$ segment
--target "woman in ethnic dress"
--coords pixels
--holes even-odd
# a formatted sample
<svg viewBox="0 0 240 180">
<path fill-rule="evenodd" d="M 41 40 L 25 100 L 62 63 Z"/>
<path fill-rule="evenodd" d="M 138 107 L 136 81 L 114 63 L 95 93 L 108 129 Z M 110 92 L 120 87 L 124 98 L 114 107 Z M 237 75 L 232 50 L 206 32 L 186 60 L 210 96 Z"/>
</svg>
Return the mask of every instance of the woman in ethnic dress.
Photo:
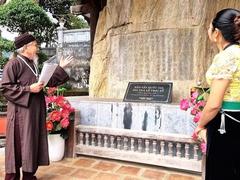
<svg viewBox="0 0 240 180">
<path fill-rule="evenodd" d="M 224 9 L 218 12 L 210 24 L 208 31 L 209 39 L 217 46 L 219 53 L 215 56 L 211 65 L 206 74 L 206 78 L 211 90 L 209 97 L 197 127 L 194 132 L 207 141 L 206 164 L 206 170 L 205 180 L 240 180 L 240 48 L 239 44 L 240 36 L 240 11 L 236 9 L 229 9 Z"/>
</svg>

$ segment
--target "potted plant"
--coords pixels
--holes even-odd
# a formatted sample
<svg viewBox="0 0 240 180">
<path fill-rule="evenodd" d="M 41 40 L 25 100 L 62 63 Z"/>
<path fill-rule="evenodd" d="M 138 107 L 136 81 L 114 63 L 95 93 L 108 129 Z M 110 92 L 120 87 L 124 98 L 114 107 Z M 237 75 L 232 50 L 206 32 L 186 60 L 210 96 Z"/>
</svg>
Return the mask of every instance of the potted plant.
<svg viewBox="0 0 240 180">
<path fill-rule="evenodd" d="M 65 139 L 69 138 L 68 137 L 68 128 L 71 120 L 73 120 L 73 116 L 74 108 L 71 107 L 70 103 L 66 100 L 62 94 L 64 90 L 65 89 L 57 88 L 47 88 L 46 90 L 47 94 L 45 98 L 46 100 L 47 113 L 46 124 L 47 129 L 49 134 L 48 136 L 49 152 L 49 156 L 51 161 L 58 161 L 62 159 L 64 155 L 65 143 Z"/>
</svg>

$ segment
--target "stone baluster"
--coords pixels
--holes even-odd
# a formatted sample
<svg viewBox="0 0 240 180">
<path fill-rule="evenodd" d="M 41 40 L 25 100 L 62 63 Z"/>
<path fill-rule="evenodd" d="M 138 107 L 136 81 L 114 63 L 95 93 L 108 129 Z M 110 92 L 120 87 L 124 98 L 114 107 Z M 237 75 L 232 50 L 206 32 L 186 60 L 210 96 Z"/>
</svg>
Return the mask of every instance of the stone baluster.
<svg viewBox="0 0 240 180">
<path fill-rule="evenodd" d="M 178 142 L 176 146 L 177 148 L 176 156 L 180 158 L 181 158 L 181 143 Z"/>
<path fill-rule="evenodd" d="M 168 144 L 168 150 L 169 148 L 168 154 L 169 156 L 173 156 L 173 144 L 174 143 L 170 142 Z"/>
<path fill-rule="evenodd" d="M 85 143 L 87 145 L 89 145 L 89 133 L 86 132 L 85 137 L 86 138 Z"/>
<path fill-rule="evenodd" d="M 198 145 L 195 144 L 194 146 L 194 150 L 193 154 L 194 160 L 198 160 L 198 149 L 199 149 Z"/>
<path fill-rule="evenodd" d="M 185 146 L 185 157 L 188 159 L 190 159 L 190 152 L 189 154 L 190 147 L 188 143 L 186 143 Z"/>
<path fill-rule="evenodd" d="M 138 139 L 138 151 L 141 152 L 142 152 L 142 139 Z"/>
<path fill-rule="evenodd" d="M 81 132 L 80 133 L 80 140 L 79 142 L 82 146 L 83 142 L 84 134 Z"/>
<path fill-rule="evenodd" d="M 134 151 L 134 138 L 131 138 L 131 148 L 130 146 L 131 151 Z"/>
<path fill-rule="evenodd" d="M 97 137 L 98 141 L 97 144 L 100 148 L 101 146 L 101 138 L 102 138 L 101 134 L 98 134 Z"/>
<path fill-rule="evenodd" d="M 146 153 L 150 153 L 150 149 L 149 146 L 150 142 L 149 139 L 146 139 L 145 142 L 145 151 Z"/>
<path fill-rule="evenodd" d="M 116 147 L 114 145 L 114 136 L 110 136 L 110 147 L 112 148 Z"/>
<path fill-rule="evenodd" d="M 155 140 L 153 140 L 153 153 L 156 154 L 157 154 L 157 148 L 156 150 L 157 141 Z"/>
<path fill-rule="evenodd" d="M 96 146 L 95 138 L 95 134 L 93 134 L 95 133 L 91 134 L 91 140 L 92 142 L 91 141 L 92 146 Z"/>
<path fill-rule="evenodd" d="M 121 137 L 118 136 L 117 139 L 117 149 L 119 149 L 120 151 L 121 147 Z"/>
<path fill-rule="evenodd" d="M 126 137 L 124 137 L 124 150 L 127 151 L 128 149 L 128 138 Z"/>
<path fill-rule="evenodd" d="M 160 153 L 163 157 L 164 155 L 165 152 L 164 151 L 165 142 L 163 141 L 162 141 L 160 143 Z"/>
<path fill-rule="evenodd" d="M 104 147 L 108 147 L 108 136 L 106 135 L 104 135 Z"/>
</svg>

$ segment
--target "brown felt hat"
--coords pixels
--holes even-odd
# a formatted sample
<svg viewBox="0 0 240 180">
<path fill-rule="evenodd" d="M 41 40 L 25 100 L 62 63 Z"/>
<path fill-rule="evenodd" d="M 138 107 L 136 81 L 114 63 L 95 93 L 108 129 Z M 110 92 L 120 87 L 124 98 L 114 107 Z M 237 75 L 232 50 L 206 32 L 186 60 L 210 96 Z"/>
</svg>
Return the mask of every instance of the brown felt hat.
<svg viewBox="0 0 240 180">
<path fill-rule="evenodd" d="M 18 49 L 29 43 L 33 41 L 36 41 L 35 37 L 30 34 L 26 33 L 22 34 L 20 36 L 16 37 L 14 42 L 16 49 Z"/>
</svg>

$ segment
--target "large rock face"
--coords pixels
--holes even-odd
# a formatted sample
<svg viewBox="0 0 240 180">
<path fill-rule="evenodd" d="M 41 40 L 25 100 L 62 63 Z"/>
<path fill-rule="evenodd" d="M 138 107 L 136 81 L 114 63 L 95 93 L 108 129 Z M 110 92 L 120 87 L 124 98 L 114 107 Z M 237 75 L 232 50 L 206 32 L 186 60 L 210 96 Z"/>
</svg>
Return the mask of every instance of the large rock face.
<svg viewBox="0 0 240 180">
<path fill-rule="evenodd" d="M 122 99 L 126 90 L 128 82 L 133 81 L 169 81 L 173 82 L 173 101 L 177 102 L 180 98 L 188 95 L 190 86 L 195 86 L 198 81 L 205 83 L 205 73 L 210 63 L 213 56 L 217 51 L 210 43 L 207 36 L 207 28 L 212 18 L 218 10 L 228 7 L 233 7 L 240 8 L 240 4 L 239 0 L 222 0 L 216 1 L 206 0 L 198 1 L 180 0 L 176 1 L 172 0 L 108 0 L 107 5 L 100 14 L 96 32 L 93 53 L 91 61 L 90 86 L 90 96 L 95 97 L 113 98 Z"/>
</svg>

